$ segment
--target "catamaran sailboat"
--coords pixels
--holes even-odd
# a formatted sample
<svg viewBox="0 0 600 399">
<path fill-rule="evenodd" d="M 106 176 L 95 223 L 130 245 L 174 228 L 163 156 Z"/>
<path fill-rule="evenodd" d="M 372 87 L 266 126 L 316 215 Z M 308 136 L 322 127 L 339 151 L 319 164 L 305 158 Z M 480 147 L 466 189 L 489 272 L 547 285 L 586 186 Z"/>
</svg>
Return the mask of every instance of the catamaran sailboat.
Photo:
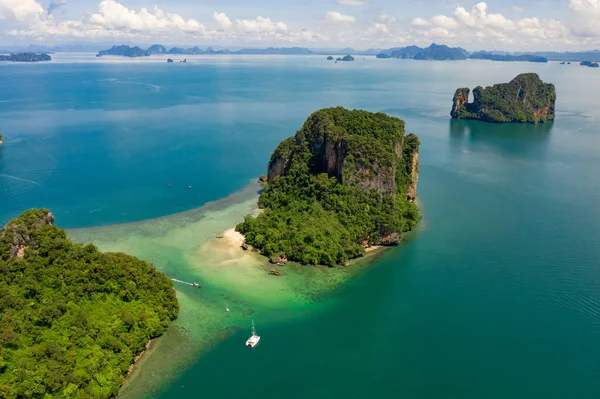
<svg viewBox="0 0 600 399">
<path fill-rule="evenodd" d="M 252 334 L 250 338 L 246 341 L 246 346 L 249 347 L 253 348 L 258 344 L 260 340 L 260 335 L 259 337 L 256 333 L 256 330 L 254 325 L 254 321 L 252 319 Z"/>
</svg>

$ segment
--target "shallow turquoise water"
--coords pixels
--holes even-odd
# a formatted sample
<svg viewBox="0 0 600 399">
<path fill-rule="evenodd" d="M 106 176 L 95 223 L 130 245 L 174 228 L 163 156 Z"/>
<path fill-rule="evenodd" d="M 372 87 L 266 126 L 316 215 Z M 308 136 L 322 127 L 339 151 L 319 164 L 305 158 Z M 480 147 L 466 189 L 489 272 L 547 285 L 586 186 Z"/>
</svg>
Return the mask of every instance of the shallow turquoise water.
<svg viewBox="0 0 600 399">
<path fill-rule="evenodd" d="M 554 63 L 430 62 L 360 59 L 352 63 L 330 64 L 320 57 L 230 57 L 194 59 L 185 66 L 159 62 L 95 63 L 79 57 L 62 62 L 43 65 L 0 64 L 0 130 L 6 138 L 0 153 L 0 222 L 4 222 L 31 206 L 51 207 L 62 227 L 89 227 L 151 218 L 193 208 L 235 192 L 263 171 L 271 151 L 280 140 L 294 133 L 311 111 L 326 106 L 341 105 L 386 112 L 406 119 L 407 129 L 420 135 L 422 143 L 419 193 L 425 218 L 419 233 L 410 242 L 384 255 L 372 268 L 329 298 L 315 311 L 257 324 L 263 342 L 254 352 L 242 347 L 249 331 L 239 331 L 193 364 L 156 396 L 161 398 L 210 397 L 280 397 L 531 398 L 600 397 L 600 208 L 600 180 L 599 71 Z M 557 121 L 550 125 L 499 125 L 448 120 L 454 88 L 507 81 L 519 72 L 535 71 L 558 87 Z"/>
</svg>

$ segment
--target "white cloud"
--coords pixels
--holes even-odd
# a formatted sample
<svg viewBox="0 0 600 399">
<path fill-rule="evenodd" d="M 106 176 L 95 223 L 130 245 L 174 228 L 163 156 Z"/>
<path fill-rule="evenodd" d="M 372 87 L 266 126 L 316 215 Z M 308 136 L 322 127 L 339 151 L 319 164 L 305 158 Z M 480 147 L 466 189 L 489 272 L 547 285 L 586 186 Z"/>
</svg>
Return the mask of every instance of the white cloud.
<svg viewBox="0 0 600 399">
<path fill-rule="evenodd" d="M 226 14 L 217 12 L 215 11 L 213 14 L 213 18 L 221 27 L 225 29 L 229 29 L 231 28 L 233 24 L 229 18 Z"/>
<path fill-rule="evenodd" d="M 513 5 L 512 7 L 513 11 L 517 12 L 518 13 L 522 13 L 524 12 L 524 8 L 519 6 Z"/>
<path fill-rule="evenodd" d="M 341 14 L 340 12 L 334 11 L 328 11 L 325 16 L 326 20 L 333 22 L 349 23 L 353 23 L 355 22 L 355 18 L 353 16 Z"/>
<path fill-rule="evenodd" d="M 398 20 L 396 18 L 387 14 L 383 13 L 379 17 L 381 21 L 382 21 L 385 23 L 394 23 Z"/>
<path fill-rule="evenodd" d="M 368 4 L 368 1 L 360 0 L 337 0 L 337 3 L 342 5 L 351 6 L 362 6 Z"/>
<path fill-rule="evenodd" d="M 377 35 L 378 34 L 382 34 L 386 35 L 390 33 L 390 31 L 387 25 L 382 23 L 377 23 L 377 22 L 373 24 L 373 26 L 368 29 L 368 33 Z"/>
<path fill-rule="evenodd" d="M 551 19 L 528 18 L 510 19 L 499 13 L 488 13 L 488 5 L 484 2 L 478 2 L 469 11 L 463 7 L 456 7 L 452 17 L 440 15 L 428 19 L 420 18 L 415 18 L 412 22 L 413 29 L 412 34 L 418 37 L 423 37 L 440 40 L 446 44 L 463 46 L 468 45 L 480 48 L 487 48 L 492 46 L 519 48 L 523 47 L 540 49 L 558 45 L 564 46 L 573 44 L 574 40 L 573 36 L 562 22 Z M 595 2 L 600 4 L 600 0 L 571 0 L 572 8 L 594 8 Z M 589 33 L 590 29 L 582 29 L 580 33 Z"/>
<path fill-rule="evenodd" d="M 458 25 L 456 21 L 452 18 L 442 15 L 438 15 L 431 18 L 431 22 L 435 25 L 442 28 L 447 29 L 452 29 L 457 27 Z"/>
<path fill-rule="evenodd" d="M 219 31 L 209 30 L 195 19 L 185 19 L 181 15 L 167 12 L 157 6 L 150 10 L 145 8 L 137 10 L 130 9 L 115 0 L 101 0 L 98 5 L 98 10 L 77 20 L 57 21 L 36 0 L 0 0 L 1 15 L 8 14 L 17 26 L 5 33 L 19 37 L 29 37 L 38 39 L 51 37 L 100 38 L 122 38 L 163 39 L 167 37 L 180 38 L 203 38 L 237 40 L 241 42 L 253 39 L 261 40 L 269 37 L 284 41 L 295 42 L 300 40 L 314 41 L 324 37 L 307 29 L 293 33 L 284 22 L 273 22 L 270 18 L 259 16 L 255 19 L 236 19 L 236 27 L 225 13 L 214 12 L 212 18 L 225 30 Z"/>
<path fill-rule="evenodd" d="M 243 32 L 251 34 L 262 35 L 275 35 L 273 36 L 281 35 L 287 32 L 288 28 L 286 24 L 281 22 L 272 22 L 270 18 L 264 18 L 259 15 L 256 19 L 252 20 L 243 20 L 237 19 L 236 21 L 238 29 Z"/>
<path fill-rule="evenodd" d="M 0 0 L 0 10 L 4 10 L 3 16 L 8 12 L 12 14 L 17 21 L 24 21 L 34 19 L 36 19 L 38 15 L 43 15 L 46 11 L 40 4 L 33 0 Z"/>
<path fill-rule="evenodd" d="M 159 41 L 196 44 L 201 40 L 213 43 L 217 40 L 223 43 L 256 45 L 260 42 L 270 45 L 291 43 L 298 44 L 318 43 L 332 45 L 356 45 L 386 47 L 401 44 L 429 45 L 432 41 L 475 49 L 576 49 L 600 47 L 600 32 L 597 27 L 600 16 L 600 0 L 567 0 L 559 11 L 562 21 L 537 17 L 520 18 L 519 13 L 523 10 L 516 6 L 507 10 L 514 18 L 490 11 L 487 3 L 482 1 L 455 8 L 453 12 L 426 18 L 415 15 L 408 26 L 382 11 L 359 18 L 334 11 L 327 12 L 323 18 L 304 21 L 306 25 L 302 25 L 290 15 L 290 23 L 259 16 L 255 18 L 236 18 L 217 11 L 202 15 L 175 14 L 157 6 L 146 8 L 127 6 L 119 0 L 96 0 L 96 9 L 77 18 L 68 19 L 54 10 L 67 0 L 0 0 L 0 38 L 14 37 L 53 41 L 76 38 L 111 39 L 118 43 L 119 38 L 138 42 Z M 338 5 L 361 6 L 372 2 L 360 0 L 337 0 Z M 168 6 L 167 0 L 155 0 Z M 207 28 L 212 24 L 216 29 Z"/>
<path fill-rule="evenodd" d="M 143 8 L 138 12 L 131 10 L 114 0 L 102 0 L 99 5 L 98 12 L 93 14 L 89 17 L 89 23 L 96 26 L 110 30 L 118 30 L 129 32 L 151 33 L 151 34 L 175 32 L 192 33 L 201 33 L 205 32 L 205 27 L 197 21 L 193 19 L 186 20 L 181 16 L 177 14 L 167 13 L 157 6 L 151 11 Z"/>
<path fill-rule="evenodd" d="M 590 13 L 596 15 L 600 15 L 600 0 L 569 0 L 569 8 L 577 12 L 582 13 Z"/>
<path fill-rule="evenodd" d="M 411 25 L 416 26 L 429 26 L 430 24 L 431 23 L 426 20 L 422 18 L 418 17 L 411 21 Z"/>
</svg>

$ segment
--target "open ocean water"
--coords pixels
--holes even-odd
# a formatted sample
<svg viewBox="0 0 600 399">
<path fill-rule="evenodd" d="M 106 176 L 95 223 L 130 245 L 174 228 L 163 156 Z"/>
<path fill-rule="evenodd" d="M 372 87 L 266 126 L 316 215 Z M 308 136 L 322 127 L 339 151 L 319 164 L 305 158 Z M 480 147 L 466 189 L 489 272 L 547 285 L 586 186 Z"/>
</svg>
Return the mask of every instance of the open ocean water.
<svg viewBox="0 0 600 399">
<path fill-rule="evenodd" d="M 132 395 L 165 398 L 332 398 L 600 398 L 600 99 L 600 76 L 598 70 L 571 65 L 476 61 L 434 62 L 356 57 L 356 62 L 334 64 L 319 56 L 242 56 L 188 57 L 188 62 L 168 64 L 159 56 L 141 60 L 97 59 L 91 54 L 57 54 L 49 64 L 0 64 L 0 128 L 5 144 L 0 150 L 0 220 L 2 224 L 31 207 L 50 207 L 59 225 L 106 248 L 122 248 L 105 238 L 113 230 L 134 254 L 152 261 L 168 274 L 176 273 L 179 262 L 189 266 L 194 236 L 185 229 L 170 241 L 187 249 L 170 252 L 132 237 L 144 228 L 133 222 L 162 218 L 141 225 L 164 225 L 172 234 L 207 212 L 190 213 L 184 223 L 172 214 L 210 205 L 212 222 L 233 225 L 246 208 L 216 201 L 248 188 L 248 182 L 264 172 L 272 150 L 283 139 L 294 134 L 313 110 L 336 105 L 384 112 L 404 119 L 408 130 L 421 138 L 419 193 L 424 219 L 418 232 L 408 242 L 373 259 L 369 267 L 328 294 L 322 301 L 277 309 L 278 291 L 274 291 L 255 319 L 262 343 L 253 352 L 242 346 L 249 333 L 248 312 L 231 324 L 236 326 L 207 351 L 200 352 L 174 370 L 161 370 L 161 353 L 178 353 L 178 339 L 165 337 L 165 344 L 148 358 L 148 370 L 130 383 Z M 522 72 L 537 72 L 543 80 L 557 85 L 557 121 L 543 125 L 498 125 L 448 119 L 455 88 L 505 82 Z M 182 308 L 203 309 L 203 302 L 178 286 Z M 214 227 L 199 227 L 194 232 L 212 236 Z M 282 289 L 287 304 L 298 300 Z M 172 359 L 163 363 L 165 369 L 178 363 Z M 152 241 L 169 235 L 163 230 Z M 158 388 L 151 380 L 165 381 Z"/>
</svg>

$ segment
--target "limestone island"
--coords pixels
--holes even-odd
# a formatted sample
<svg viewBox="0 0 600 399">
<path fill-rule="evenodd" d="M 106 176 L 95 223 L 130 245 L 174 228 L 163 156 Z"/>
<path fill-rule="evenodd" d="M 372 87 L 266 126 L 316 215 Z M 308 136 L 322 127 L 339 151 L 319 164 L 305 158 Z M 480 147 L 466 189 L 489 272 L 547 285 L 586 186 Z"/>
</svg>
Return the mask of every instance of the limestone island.
<svg viewBox="0 0 600 399">
<path fill-rule="evenodd" d="M 246 216 L 243 222 L 236 226 L 236 230 L 245 236 L 245 243 L 267 257 L 296 261 L 304 264 L 345 265 L 348 260 L 364 255 L 369 247 L 381 245 L 389 246 L 401 243 L 404 233 L 412 230 L 420 219 L 419 209 L 415 202 L 419 165 L 418 159 L 419 139 L 413 133 L 405 135 L 405 121 L 383 114 L 337 107 L 319 110 L 310 116 L 296 135 L 281 142 L 272 154 L 268 167 L 267 182 L 259 198 L 259 206 L 265 210 L 256 217 Z"/>
<path fill-rule="evenodd" d="M 600 64 L 596 63 L 597 62 L 587 61 L 583 61 L 579 64 L 582 66 L 586 66 L 589 67 L 596 68 L 600 67 Z"/>
<path fill-rule="evenodd" d="M 134 363 L 149 346 L 152 339 L 161 336 L 178 314 L 179 308 L 172 281 L 148 263 L 122 253 L 102 253 L 93 245 L 75 244 L 68 239 L 64 231 L 55 227 L 53 215 L 47 209 L 33 209 L 10 221 L 0 232 L 0 398 L 115 398 L 126 376 L 131 373 Z"/>
<path fill-rule="evenodd" d="M 34 62 L 51 61 L 51 56 L 45 53 L 13 53 L 9 55 L 4 55 L 0 54 L 0 61 L 21 62 Z"/>
<path fill-rule="evenodd" d="M 526 73 L 519 75 L 508 83 L 498 84 L 485 88 L 478 86 L 473 91 L 473 103 L 468 103 L 470 88 L 461 88 L 457 89 L 454 96 L 451 117 L 457 119 L 470 119 L 501 123 L 509 122 L 528 123 L 551 122 L 555 117 L 555 109 L 556 93 L 554 84 L 544 83 L 536 73 Z"/>
<path fill-rule="evenodd" d="M 351 55 L 347 55 L 343 57 L 344 58 L 339 57 L 335 60 L 337 61 L 344 62 L 348 62 L 356 60 Z"/>
<path fill-rule="evenodd" d="M 0 134 L 0 146 L 4 145 L 3 144 L 3 136 L 4 135 Z"/>
</svg>

